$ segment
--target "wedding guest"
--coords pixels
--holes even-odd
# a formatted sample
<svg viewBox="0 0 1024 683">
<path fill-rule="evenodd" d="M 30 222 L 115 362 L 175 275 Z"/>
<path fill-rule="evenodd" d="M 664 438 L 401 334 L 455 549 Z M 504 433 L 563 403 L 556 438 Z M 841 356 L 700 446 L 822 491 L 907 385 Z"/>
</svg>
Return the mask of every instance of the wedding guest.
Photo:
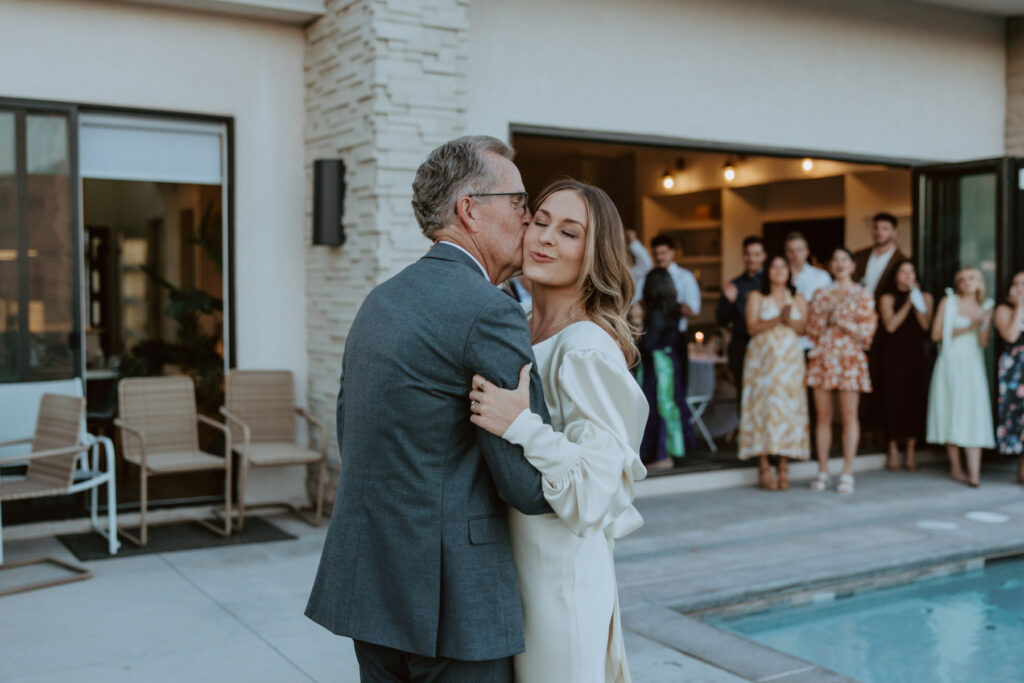
<svg viewBox="0 0 1024 683">
<path fill-rule="evenodd" d="M 896 471 L 900 469 L 899 441 L 906 441 L 906 469 L 913 472 L 917 469 L 915 455 L 916 440 L 924 434 L 927 399 L 928 370 L 925 349 L 932 320 L 933 300 L 930 294 L 921 292 L 913 263 L 909 260 L 903 260 L 896 265 L 894 282 L 878 301 L 882 328 L 876 340 L 879 361 L 878 386 L 880 394 L 883 432 L 888 444 L 887 470 Z"/>
<path fill-rule="evenodd" d="M 786 236 L 784 244 L 785 253 L 793 275 L 792 280 L 797 293 L 803 296 L 806 302 L 810 302 L 818 290 L 832 286 L 832 279 L 826 270 L 816 267 L 809 262 L 810 252 L 808 243 L 804 235 L 798 231 L 793 231 Z M 800 343 L 806 357 L 812 346 L 806 335 L 801 335 Z M 809 406 L 813 399 L 813 392 L 812 388 L 806 388 L 807 400 Z M 813 432 L 815 425 L 814 414 L 810 414 L 810 427 Z"/>
<path fill-rule="evenodd" d="M 737 395 L 742 397 L 743 374 L 745 354 L 750 338 L 746 325 L 746 300 L 750 292 L 759 289 L 762 285 L 762 269 L 766 256 L 763 240 L 756 236 L 750 236 L 743 240 L 743 252 L 744 272 L 723 285 L 716 311 L 716 321 L 721 327 L 731 327 L 731 336 L 727 349 L 728 366 L 736 381 Z"/>
<path fill-rule="evenodd" d="M 668 269 L 657 267 L 648 273 L 644 283 L 643 298 L 644 317 L 643 332 L 638 343 L 641 354 L 641 365 L 638 372 L 641 385 L 650 407 L 646 426 L 640 448 L 641 459 L 650 470 L 670 469 L 673 465 L 673 458 L 681 458 L 686 452 L 686 425 L 690 419 L 680 378 L 680 359 L 677 353 L 679 332 L 678 323 L 680 312 L 677 293 Z"/>
<path fill-rule="evenodd" d="M 897 246 L 898 228 L 898 219 L 885 211 L 874 214 L 872 221 L 872 246 L 854 253 L 855 270 L 852 277 L 854 282 L 859 282 L 874 296 L 876 311 L 882 294 L 892 288 L 896 265 L 907 258 Z M 871 379 L 876 388 L 874 394 L 863 397 L 859 409 L 864 435 L 868 441 L 877 441 L 882 427 L 882 414 L 881 393 L 878 389 L 880 370 L 878 352 L 870 347 L 867 351 Z"/>
<path fill-rule="evenodd" d="M 833 393 L 837 394 L 842 423 L 842 445 L 843 465 L 837 488 L 839 494 L 852 494 L 854 489 L 853 463 L 860 435 L 858 405 L 861 394 L 872 392 L 866 352 L 876 331 L 877 317 L 873 300 L 867 289 L 852 280 L 854 265 L 852 254 L 844 246 L 834 249 L 829 266 L 836 284 L 831 288 L 818 291 L 809 306 L 806 332 L 814 346 L 809 356 L 806 384 L 813 388 L 816 414 L 815 440 L 819 470 L 811 484 L 812 491 L 824 491 L 829 487 L 828 461 L 832 438 Z"/>
<path fill-rule="evenodd" d="M 858 251 L 853 256 L 855 267 L 852 279 L 865 287 L 878 301 L 883 293 L 893 286 L 896 265 L 908 257 L 901 252 L 897 244 L 898 230 L 898 219 L 890 213 L 880 212 L 872 217 L 872 246 Z"/>
<path fill-rule="evenodd" d="M 991 330 L 992 300 L 986 300 L 981 270 L 968 267 L 959 269 L 954 280 L 955 290 L 947 288 L 946 295 L 938 306 L 932 326 L 932 339 L 942 342 L 933 372 L 928 400 L 927 421 L 927 441 L 945 445 L 949 457 L 951 475 L 954 480 L 975 487 L 980 485 L 981 449 L 995 447 L 988 383 L 983 351 L 988 344 Z M 960 448 L 965 450 L 968 472 L 965 478 L 960 460 Z"/>
<path fill-rule="evenodd" d="M 784 246 L 786 257 L 792 273 L 792 283 L 796 293 L 800 294 L 807 302 L 811 301 L 818 290 L 830 287 L 833 280 L 826 270 L 816 267 L 809 262 L 810 250 L 805 236 L 800 231 L 793 231 L 786 236 Z M 808 352 L 812 345 L 805 335 L 801 337 L 801 347 Z"/>
<path fill-rule="evenodd" d="M 692 272 L 676 263 L 677 249 L 672 237 L 666 234 L 660 234 L 651 241 L 654 267 L 667 270 L 671 278 L 677 294 L 677 306 L 679 310 L 678 325 L 679 334 L 676 349 L 680 366 L 677 383 L 681 385 L 684 397 L 688 379 L 688 320 L 699 315 L 701 308 L 701 291 L 697 280 Z M 641 279 L 638 283 L 636 299 L 641 298 L 645 282 Z"/>
<path fill-rule="evenodd" d="M 804 385 L 805 363 L 799 340 L 806 323 L 806 301 L 794 290 L 789 263 L 781 255 L 769 260 L 761 288 L 749 293 L 746 304 L 746 324 L 751 340 L 746 351 L 738 455 L 741 460 L 756 456 L 759 460 L 758 486 L 768 490 L 789 489 L 788 458 L 808 459 L 810 455 L 810 439 L 806 390 Z M 777 480 L 771 469 L 769 455 L 778 455 Z"/>
<path fill-rule="evenodd" d="M 647 274 L 653 267 L 651 257 L 647 249 L 639 239 L 637 232 L 631 228 L 625 230 L 627 244 L 631 261 L 631 273 L 638 295 L 642 292 L 642 287 L 643 281 Z"/>
<path fill-rule="evenodd" d="M 996 432 L 999 452 L 1006 455 L 1024 456 L 1024 272 L 1018 272 L 1013 278 L 1006 302 L 996 308 L 994 319 L 995 327 L 1007 345 L 999 358 L 997 423 Z M 1024 486 L 1024 457 L 1020 457 L 1016 479 Z"/>
</svg>

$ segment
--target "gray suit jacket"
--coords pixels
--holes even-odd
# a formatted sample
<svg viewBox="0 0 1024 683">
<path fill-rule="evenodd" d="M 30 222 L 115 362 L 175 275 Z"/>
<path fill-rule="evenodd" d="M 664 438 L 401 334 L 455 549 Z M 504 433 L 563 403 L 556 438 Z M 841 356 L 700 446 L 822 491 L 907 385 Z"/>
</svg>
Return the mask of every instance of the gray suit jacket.
<svg viewBox="0 0 1024 683">
<path fill-rule="evenodd" d="M 506 503 L 528 514 L 551 512 L 543 497 L 539 473 L 524 459 L 521 449 L 471 424 L 468 395 L 472 376 L 477 372 L 503 387 L 516 387 L 520 367 L 534 360 L 525 317 L 518 303 L 487 281 L 471 257 L 443 242 L 414 264 L 374 289 L 360 308 L 346 340 L 336 422 L 343 469 L 332 516 L 306 615 L 336 634 L 416 654 L 468 660 L 495 659 L 523 652 L 522 610 L 505 517 Z M 531 407 L 548 420 L 540 379 L 534 367 L 531 385 Z"/>
</svg>

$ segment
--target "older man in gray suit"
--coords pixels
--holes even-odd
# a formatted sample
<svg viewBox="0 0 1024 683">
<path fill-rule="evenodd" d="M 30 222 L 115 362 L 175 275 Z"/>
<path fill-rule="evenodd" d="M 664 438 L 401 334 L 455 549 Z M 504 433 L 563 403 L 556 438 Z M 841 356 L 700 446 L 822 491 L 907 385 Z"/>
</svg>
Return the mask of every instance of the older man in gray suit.
<svg viewBox="0 0 1024 683">
<path fill-rule="evenodd" d="M 521 450 L 471 424 L 468 394 L 472 376 L 478 372 L 506 388 L 516 387 L 520 368 L 533 360 L 527 323 L 519 305 L 495 286 L 521 268 L 523 235 L 530 218 L 523 183 L 509 147 L 495 138 L 479 136 L 455 139 L 434 150 L 420 167 L 413 184 L 413 208 L 423 232 L 435 244 L 424 257 L 372 291 L 357 314 L 347 337 L 337 409 L 337 428 L 343 471 L 320 564 L 305 614 L 334 633 L 353 637 L 363 681 L 510 681 L 512 676 L 511 656 L 524 650 L 521 604 L 505 518 L 506 503 L 527 514 L 551 512 L 542 495 L 540 475 L 524 458 Z M 548 419 L 538 375 L 531 374 L 531 408 Z"/>
</svg>

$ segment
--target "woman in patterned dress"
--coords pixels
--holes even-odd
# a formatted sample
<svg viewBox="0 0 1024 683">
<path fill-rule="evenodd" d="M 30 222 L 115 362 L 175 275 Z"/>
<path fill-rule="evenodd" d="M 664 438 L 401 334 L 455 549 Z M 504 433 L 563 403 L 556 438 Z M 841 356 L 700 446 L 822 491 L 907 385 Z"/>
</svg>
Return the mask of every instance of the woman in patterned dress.
<svg viewBox="0 0 1024 683">
<path fill-rule="evenodd" d="M 1019 272 L 1013 278 L 1007 302 L 998 306 L 994 316 L 995 327 L 1007 345 L 999 358 L 997 427 L 996 434 L 999 452 L 1008 455 L 1024 456 L 1024 387 L 1024 272 Z M 1017 477 L 1019 483 L 1024 484 L 1024 457 L 1020 458 Z"/>
<path fill-rule="evenodd" d="M 853 463 L 859 438 L 858 406 L 860 394 L 872 392 L 866 351 L 870 346 L 877 327 L 877 316 L 872 295 L 866 288 L 852 281 L 854 262 L 851 252 L 842 246 L 834 250 L 830 263 L 835 286 L 817 291 L 809 307 L 806 332 L 814 347 L 809 354 L 806 384 L 813 389 L 816 414 L 815 441 L 819 470 L 811 485 L 812 490 L 825 491 L 829 484 L 827 467 L 832 438 L 832 393 L 837 392 L 843 427 L 842 436 L 843 467 L 837 488 L 839 494 L 851 494 L 854 490 Z"/>
<path fill-rule="evenodd" d="M 746 459 L 755 456 L 759 458 L 758 486 L 768 490 L 789 489 L 788 458 L 808 459 L 810 454 L 809 423 L 807 400 L 804 384 L 805 364 L 799 338 L 804 331 L 806 320 L 806 302 L 800 294 L 796 294 L 788 261 L 783 256 L 775 256 L 768 261 L 768 267 L 760 289 L 749 293 L 746 305 L 746 324 L 752 338 L 746 350 L 739 434 L 739 458 Z M 768 455 L 778 455 L 778 480 L 772 472 Z"/>
</svg>

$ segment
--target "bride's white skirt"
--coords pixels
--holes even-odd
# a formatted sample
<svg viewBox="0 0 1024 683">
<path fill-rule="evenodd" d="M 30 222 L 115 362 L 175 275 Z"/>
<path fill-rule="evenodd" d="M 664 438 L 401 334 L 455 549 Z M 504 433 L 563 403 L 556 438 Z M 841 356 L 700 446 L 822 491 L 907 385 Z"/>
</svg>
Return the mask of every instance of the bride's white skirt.
<svg viewBox="0 0 1024 683">
<path fill-rule="evenodd" d="M 515 680 L 520 683 L 624 683 L 629 680 L 618 610 L 612 539 L 600 532 L 581 538 L 574 535 L 554 514 L 527 516 L 509 508 L 509 526 L 523 604 L 526 652 L 515 657 Z"/>
</svg>

